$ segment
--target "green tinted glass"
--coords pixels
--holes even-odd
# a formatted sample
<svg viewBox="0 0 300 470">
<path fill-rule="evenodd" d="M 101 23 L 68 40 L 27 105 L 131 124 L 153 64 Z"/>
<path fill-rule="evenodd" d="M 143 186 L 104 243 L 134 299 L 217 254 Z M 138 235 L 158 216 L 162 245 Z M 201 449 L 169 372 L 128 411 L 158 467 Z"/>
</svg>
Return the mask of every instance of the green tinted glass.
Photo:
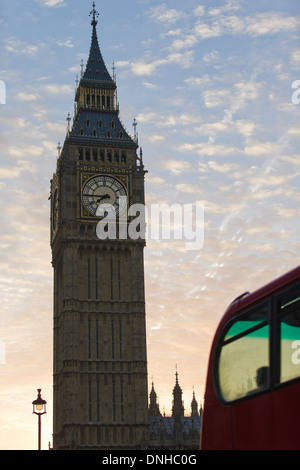
<svg viewBox="0 0 300 470">
<path fill-rule="evenodd" d="M 225 402 L 231 402 L 240 398 L 251 395 L 268 387 L 269 383 L 269 335 L 268 312 L 267 304 L 232 324 L 225 336 L 219 358 L 219 381 L 220 391 Z"/>
</svg>

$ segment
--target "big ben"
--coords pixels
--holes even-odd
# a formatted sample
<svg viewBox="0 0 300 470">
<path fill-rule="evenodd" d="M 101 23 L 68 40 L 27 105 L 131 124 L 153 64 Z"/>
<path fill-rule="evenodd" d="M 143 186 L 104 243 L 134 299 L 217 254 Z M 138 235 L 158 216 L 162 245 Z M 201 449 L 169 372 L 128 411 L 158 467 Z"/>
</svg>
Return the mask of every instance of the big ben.
<svg viewBox="0 0 300 470">
<path fill-rule="evenodd" d="M 144 184 L 145 172 L 136 138 L 129 135 L 120 121 L 118 108 L 115 77 L 110 75 L 103 60 L 97 37 L 98 14 L 93 3 L 91 14 L 92 36 L 89 57 L 76 88 L 74 120 L 68 131 L 58 159 L 56 171 L 51 182 L 51 236 L 52 262 L 54 273 L 54 299 L 53 444 L 55 450 L 80 449 L 101 450 L 142 449 L 148 438 L 146 330 L 144 280 L 144 236 L 131 238 L 123 235 L 129 222 L 129 208 L 134 204 L 144 204 Z M 109 216 L 109 206 L 112 210 L 117 229 L 114 237 L 102 237 L 96 232 L 100 222 Z"/>
</svg>

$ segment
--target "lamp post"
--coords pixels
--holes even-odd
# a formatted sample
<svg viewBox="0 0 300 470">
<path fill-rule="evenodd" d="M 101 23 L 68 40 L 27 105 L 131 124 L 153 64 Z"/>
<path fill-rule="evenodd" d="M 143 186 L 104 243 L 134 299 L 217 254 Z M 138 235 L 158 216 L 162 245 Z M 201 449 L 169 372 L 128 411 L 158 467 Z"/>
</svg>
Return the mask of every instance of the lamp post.
<svg viewBox="0 0 300 470">
<path fill-rule="evenodd" d="M 41 416 L 46 413 L 46 404 L 47 402 L 41 398 L 41 389 L 37 389 L 38 393 L 37 399 L 32 402 L 33 408 L 33 414 L 39 415 L 38 416 L 38 450 L 41 450 Z"/>
</svg>

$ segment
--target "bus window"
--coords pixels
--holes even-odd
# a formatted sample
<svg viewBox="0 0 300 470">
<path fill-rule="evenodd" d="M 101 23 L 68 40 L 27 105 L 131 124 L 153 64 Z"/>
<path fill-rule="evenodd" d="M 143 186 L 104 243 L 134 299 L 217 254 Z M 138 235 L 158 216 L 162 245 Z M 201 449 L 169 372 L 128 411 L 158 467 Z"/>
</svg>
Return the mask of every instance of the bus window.
<svg viewBox="0 0 300 470">
<path fill-rule="evenodd" d="M 298 285 L 298 288 L 293 290 L 288 294 L 284 296 L 280 299 L 280 380 L 281 383 L 291 380 L 300 376 L 300 289 Z"/>
<path fill-rule="evenodd" d="M 225 402 L 232 402 L 243 397 L 249 396 L 269 386 L 269 334 L 268 311 L 268 305 L 265 304 L 249 314 L 236 318 L 235 322 L 231 324 L 225 335 L 221 345 L 218 366 L 218 375 L 217 379 L 220 393 Z"/>
</svg>

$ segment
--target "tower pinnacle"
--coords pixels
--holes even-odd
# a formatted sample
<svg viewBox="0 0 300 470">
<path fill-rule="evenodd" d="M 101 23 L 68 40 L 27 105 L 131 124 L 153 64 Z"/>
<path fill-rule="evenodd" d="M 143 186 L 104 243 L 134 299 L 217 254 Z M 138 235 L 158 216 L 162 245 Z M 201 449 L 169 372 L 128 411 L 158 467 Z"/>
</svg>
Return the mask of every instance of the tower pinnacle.
<svg viewBox="0 0 300 470">
<path fill-rule="evenodd" d="M 184 416 L 184 407 L 182 399 L 182 390 L 179 384 L 178 377 L 177 366 L 176 368 L 176 372 L 175 377 L 176 375 L 176 380 L 175 385 L 173 391 L 173 399 L 172 416 L 173 416 L 177 419 L 178 419 L 182 416 Z"/>
<path fill-rule="evenodd" d="M 96 19 L 96 16 L 98 19 L 99 15 L 99 12 L 96 11 L 95 6 L 95 2 L 93 2 L 93 10 L 91 11 L 89 16 L 93 16 L 92 17 L 91 25 L 94 26 L 96 26 L 98 22 Z"/>
</svg>

